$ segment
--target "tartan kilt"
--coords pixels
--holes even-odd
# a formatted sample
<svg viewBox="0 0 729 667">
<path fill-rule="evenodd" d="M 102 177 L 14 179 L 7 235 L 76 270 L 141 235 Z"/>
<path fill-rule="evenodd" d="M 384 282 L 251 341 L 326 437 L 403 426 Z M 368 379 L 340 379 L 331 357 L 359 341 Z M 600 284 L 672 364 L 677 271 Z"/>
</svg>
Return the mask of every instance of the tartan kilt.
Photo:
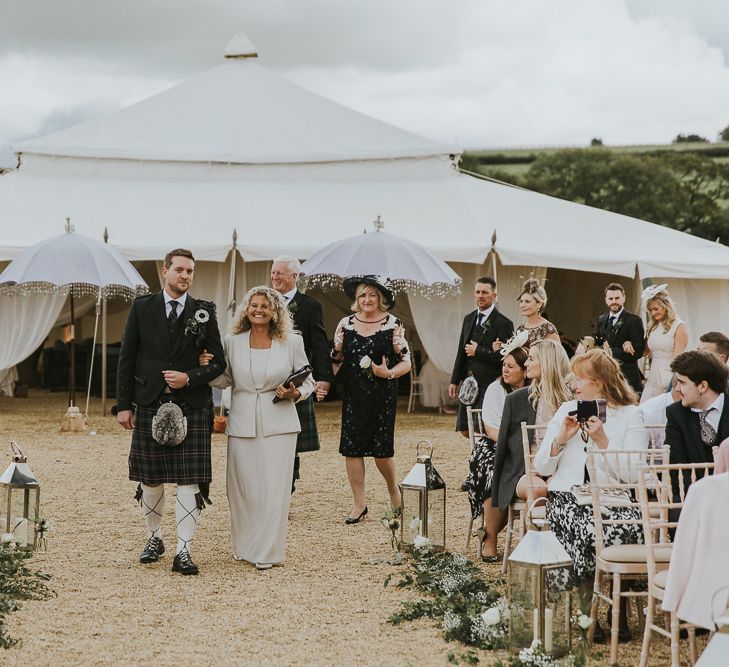
<svg viewBox="0 0 729 667">
<path fill-rule="evenodd" d="M 148 406 L 137 406 L 134 414 L 135 426 L 133 431 L 129 459 L 129 479 L 147 484 L 174 483 L 186 485 L 212 482 L 211 459 L 211 407 L 193 408 L 183 401 L 178 404 L 187 420 L 187 434 L 185 440 L 177 446 L 162 446 L 152 438 L 152 420 L 158 410 L 158 404 L 154 403 Z"/>
<path fill-rule="evenodd" d="M 317 426 L 313 394 L 306 399 L 295 404 L 297 411 L 301 427 L 301 431 L 298 435 L 296 447 L 296 453 L 315 451 L 320 450 L 320 445 Z"/>
</svg>

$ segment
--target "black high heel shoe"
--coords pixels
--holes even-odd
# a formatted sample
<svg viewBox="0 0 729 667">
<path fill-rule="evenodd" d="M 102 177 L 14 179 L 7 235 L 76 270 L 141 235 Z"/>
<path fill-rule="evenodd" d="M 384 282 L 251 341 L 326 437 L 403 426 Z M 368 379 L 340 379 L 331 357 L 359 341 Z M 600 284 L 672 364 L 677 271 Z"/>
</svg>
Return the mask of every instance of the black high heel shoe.
<svg viewBox="0 0 729 667">
<path fill-rule="evenodd" d="M 479 539 L 479 555 L 482 562 L 491 563 L 496 563 L 500 560 L 497 555 L 491 556 L 483 556 L 483 545 L 486 539 L 487 534 L 484 528 L 478 530 L 476 534 Z"/>
<path fill-rule="evenodd" d="M 352 525 L 358 523 L 367 515 L 368 511 L 368 507 L 366 505 L 363 510 L 357 517 L 353 517 L 349 516 L 345 519 L 345 524 Z"/>
</svg>

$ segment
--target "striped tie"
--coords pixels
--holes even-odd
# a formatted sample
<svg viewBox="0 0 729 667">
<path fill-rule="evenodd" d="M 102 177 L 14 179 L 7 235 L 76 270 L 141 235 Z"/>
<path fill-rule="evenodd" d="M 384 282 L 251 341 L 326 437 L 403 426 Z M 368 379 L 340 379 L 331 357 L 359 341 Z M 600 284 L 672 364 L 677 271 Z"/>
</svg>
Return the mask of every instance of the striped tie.
<svg viewBox="0 0 729 667">
<path fill-rule="evenodd" d="M 178 301 L 172 300 L 169 302 L 171 309 L 168 318 L 168 324 L 170 335 L 174 336 L 177 320 L 178 319 L 177 312 L 177 307 L 180 305 Z"/>
<path fill-rule="evenodd" d="M 710 407 L 708 410 L 700 411 L 699 416 L 701 436 L 702 442 L 707 446 L 711 446 L 714 444 L 716 437 L 716 431 L 712 425 L 708 422 L 707 417 L 709 413 L 714 409 Z"/>
</svg>

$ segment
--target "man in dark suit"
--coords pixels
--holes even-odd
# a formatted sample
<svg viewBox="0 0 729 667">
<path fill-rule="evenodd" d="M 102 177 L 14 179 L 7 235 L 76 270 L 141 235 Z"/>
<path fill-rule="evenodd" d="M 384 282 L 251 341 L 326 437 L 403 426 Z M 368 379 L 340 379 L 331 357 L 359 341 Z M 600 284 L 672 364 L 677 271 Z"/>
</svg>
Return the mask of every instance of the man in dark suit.
<svg viewBox="0 0 729 667">
<path fill-rule="evenodd" d="M 513 323 L 495 308 L 495 301 L 497 296 L 495 279 L 488 277 L 480 277 L 476 283 L 474 293 L 476 309 L 466 315 L 464 319 L 454 366 L 449 387 L 449 394 L 453 399 L 457 397 L 460 384 L 470 375 L 477 380 L 479 391 L 472 406 L 480 409 L 483 395 L 488 385 L 501 375 L 502 358 L 499 352 L 500 343 L 506 342 L 514 333 Z M 460 403 L 455 429 L 468 438 L 468 427 L 466 406 Z"/>
<path fill-rule="evenodd" d="M 712 446 L 718 445 L 729 436 L 729 396 L 726 392 L 729 369 L 711 352 L 697 350 L 682 353 L 673 359 L 670 369 L 676 374 L 677 390 L 681 398 L 666 409 L 667 420 L 665 441 L 670 447 L 670 463 L 700 463 L 713 461 Z M 678 475 L 672 475 L 674 497 L 679 496 Z M 684 475 L 685 490 L 692 481 L 687 471 Z M 702 476 L 701 471 L 697 471 L 697 478 Z"/>
<path fill-rule="evenodd" d="M 609 312 L 599 316 L 597 328 L 597 336 L 607 341 L 612 351 L 613 357 L 619 361 L 623 374 L 635 391 L 639 393 L 642 391 L 642 377 L 637 362 L 642 358 L 645 344 L 645 334 L 642 319 L 638 316 L 627 312 L 624 308 L 626 297 L 624 288 L 619 283 L 610 283 L 605 289 L 604 295 Z"/>
<path fill-rule="evenodd" d="M 166 255 L 162 272 L 165 284 L 162 292 L 138 298 L 133 302 L 127 318 L 118 364 L 117 383 L 118 421 L 125 429 L 133 431 L 129 460 L 129 479 L 139 482 L 136 498 L 142 503 L 147 531 L 147 542 L 140 556 L 140 563 L 155 563 L 165 551 L 161 531 L 165 495 L 164 483 L 177 483 L 176 498 L 177 547 L 172 569 L 185 575 L 198 574 L 198 567 L 190 557 L 190 546 L 200 511 L 208 497 L 211 478 L 211 436 L 213 416 L 210 381 L 225 371 L 224 354 L 213 303 L 195 299 L 187 293 L 193 281 L 194 259 L 190 250 L 176 249 Z M 164 403 L 175 403 L 187 420 L 187 430 L 184 440 L 176 446 L 162 445 L 153 438 L 153 419 Z M 199 366 L 199 356 L 204 347 L 214 356 L 207 366 Z"/>
<path fill-rule="evenodd" d="M 271 284 L 284 298 L 294 321 L 295 328 L 301 333 L 307 357 L 312 368 L 315 382 L 315 391 L 309 398 L 296 404 L 301 426 L 297 442 L 292 485 L 293 494 L 296 480 L 300 478 L 300 452 L 318 451 L 320 447 L 314 407 L 314 393 L 319 401 L 325 399 L 334 379 L 330 357 L 330 348 L 323 322 L 323 309 L 319 301 L 299 291 L 296 284 L 300 271 L 300 262 L 292 256 L 281 256 L 274 259 L 271 270 Z"/>
</svg>

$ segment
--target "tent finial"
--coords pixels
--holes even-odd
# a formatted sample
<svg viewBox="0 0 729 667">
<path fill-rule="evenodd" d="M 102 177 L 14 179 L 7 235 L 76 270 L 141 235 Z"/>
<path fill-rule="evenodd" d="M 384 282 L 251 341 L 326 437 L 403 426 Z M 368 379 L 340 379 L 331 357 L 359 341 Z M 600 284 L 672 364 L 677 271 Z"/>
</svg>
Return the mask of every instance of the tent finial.
<svg viewBox="0 0 729 667">
<path fill-rule="evenodd" d="M 379 232 L 383 230 L 385 225 L 384 221 L 382 220 L 380 215 L 378 213 L 376 220 L 372 221 L 376 231 Z"/>
<path fill-rule="evenodd" d="M 76 230 L 75 229 L 73 224 L 71 224 L 70 217 L 66 217 L 66 221 L 64 225 L 64 230 L 65 228 L 66 233 L 72 233 Z"/>
<path fill-rule="evenodd" d="M 237 239 L 238 237 L 236 228 L 234 228 L 232 237 L 233 243 L 233 248 L 234 250 L 237 246 Z"/>
<path fill-rule="evenodd" d="M 104 243 L 108 243 L 109 236 L 108 227 L 105 226 L 103 236 Z"/>
<path fill-rule="evenodd" d="M 491 240 L 492 250 L 495 246 L 497 238 L 496 231 L 497 230 L 494 230 L 491 237 Z"/>
</svg>

